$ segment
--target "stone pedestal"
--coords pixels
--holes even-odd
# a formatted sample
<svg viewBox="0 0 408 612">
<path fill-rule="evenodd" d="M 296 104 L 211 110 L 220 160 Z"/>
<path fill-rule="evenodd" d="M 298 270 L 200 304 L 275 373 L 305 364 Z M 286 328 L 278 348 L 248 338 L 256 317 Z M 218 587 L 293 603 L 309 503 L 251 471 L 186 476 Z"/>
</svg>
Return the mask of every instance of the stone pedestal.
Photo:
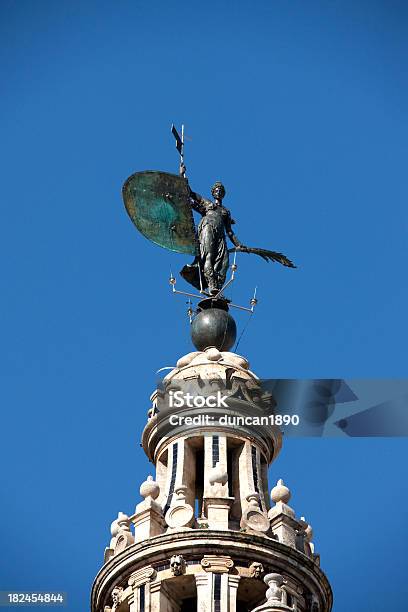
<svg viewBox="0 0 408 612">
<path fill-rule="evenodd" d="M 234 501 L 234 498 L 226 498 L 210 497 L 208 498 L 204 498 L 204 507 L 207 518 L 208 525 L 210 529 L 228 530 L 229 522 L 229 515 L 230 509 Z"/>
<path fill-rule="evenodd" d="M 128 584 L 131 589 L 131 593 L 128 597 L 129 608 L 129 612 L 141 612 L 152 609 L 151 602 L 151 582 L 155 579 L 156 573 L 153 567 L 147 566 L 137 571 L 129 576 Z"/>
<path fill-rule="evenodd" d="M 282 543 L 297 549 L 296 541 L 300 523 L 295 518 L 295 512 L 287 503 L 290 499 L 291 495 L 290 491 L 284 484 L 281 478 L 271 492 L 271 499 L 275 502 L 275 506 L 270 509 L 268 513 L 272 532 L 278 539 Z"/>
<path fill-rule="evenodd" d="M 209 573 L 203 572 L 195 574 L 196 589 L 197 595 L 197 612 L 212 612 L 212 575 Z"/>
<path fill-rule="evenodd" d="M 135 542 L 141 542 L 164 532 L 166 526 L 161 507 L 157 503 L 152 500 L 147 500 L 137 506 L 137 512 L 131 517 L 130 517 L 135 529 Z"/>
</svg>

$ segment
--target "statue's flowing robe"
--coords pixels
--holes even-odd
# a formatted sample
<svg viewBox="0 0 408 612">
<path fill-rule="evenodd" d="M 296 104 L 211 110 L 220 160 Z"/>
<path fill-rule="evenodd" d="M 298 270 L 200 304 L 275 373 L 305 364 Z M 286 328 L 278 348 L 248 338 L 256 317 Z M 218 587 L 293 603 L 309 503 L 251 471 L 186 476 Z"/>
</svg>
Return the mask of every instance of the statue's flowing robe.
<svg viewBox="0 0 408 612">
<path fill-rule="evenodd" d="M 191 266 L 184 266 L 181 275 L 196 288 L 201 289 L 220 290 L 224 284 L 229 264 L 229 256 L 226 241 L 226 229 L 233 222 L 229 210 L 223 206 L 216 204 L 193 193 L 191 200 L 191 206 L 202 215 L 198 228 L 199 256 Z"/>
</svg>

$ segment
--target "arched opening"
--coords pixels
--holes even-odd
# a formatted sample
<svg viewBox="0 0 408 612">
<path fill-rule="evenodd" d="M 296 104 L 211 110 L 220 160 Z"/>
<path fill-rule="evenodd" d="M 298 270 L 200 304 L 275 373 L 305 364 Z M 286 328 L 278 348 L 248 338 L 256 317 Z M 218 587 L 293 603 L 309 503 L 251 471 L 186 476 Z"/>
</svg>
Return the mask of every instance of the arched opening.
<svg viewBox="0 0 408 612">
<path fill-rule="evenodd" d="M 247 578 L 242 577 L 239 583 L 237 594 L 237 612 L 249 612 L 265 601 L 265 595 L 267 587 L 265 583 L 261 579 Z"/>
<path fill-rule="evenodd" d="M 193 575 L 182 575 L 169 578 L 164 581 L 161 603 L 161 609 L 165 609 L 168 612 L 197 612 L 197 592 L 195 580 Z"/>
</svg>

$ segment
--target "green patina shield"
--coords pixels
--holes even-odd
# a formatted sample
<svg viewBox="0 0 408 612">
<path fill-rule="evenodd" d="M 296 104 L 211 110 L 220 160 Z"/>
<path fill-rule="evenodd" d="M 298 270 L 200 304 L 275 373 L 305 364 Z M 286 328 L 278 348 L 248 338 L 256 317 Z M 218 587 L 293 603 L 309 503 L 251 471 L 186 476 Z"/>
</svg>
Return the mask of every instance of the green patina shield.
<svg viewBox="0 0 408 612">
<path fill-rule="evenodd" d="M 129 177 L 123 185 L 123 197 L 126 209 L 136 228 L 148 239 L 162 247 L 180 253 L 196 255 L 196 241 L 194 221 L 189 198 L 189 188 L 186 179 L 180 176 L 158 171 L 145 171 L 136 173 Z"/>
</svg>

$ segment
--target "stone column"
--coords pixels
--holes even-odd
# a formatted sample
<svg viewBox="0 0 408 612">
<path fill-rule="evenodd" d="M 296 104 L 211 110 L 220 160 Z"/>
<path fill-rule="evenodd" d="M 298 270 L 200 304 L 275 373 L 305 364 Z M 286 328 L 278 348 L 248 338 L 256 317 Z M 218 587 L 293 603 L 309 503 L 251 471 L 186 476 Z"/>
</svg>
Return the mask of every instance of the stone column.
<svg viewBox="0 0 408 612">
<path fill-rule="evenodd" d="M 180 438 L 169 447 L 168 452 L 168 464 L 166 484 L 166 492 L 164 510 L 166 522 L 170 527 L 174 527 L 178 526 L 179 521 L 168 521 L 169 513 L 171 514 L 175 506 L 180 506 L 181 498 L 188 509 L 192 508 L 192 518 L 194 517 L 195 495 L 195 454 L 189 446 L 186 438 Z M 185 523 L 180 523 L 181 527 Z"/>
<path fill-rule="evenodd" d="M 239 584 L 240 579 L 240 575 L 228 575 L 228 596 L 229 594 L 228 612 L 236 612 L 237 600 L 237 592 Z"/>
<path fill-rule="evenodd" d="M 184 457 L 184 439 L 180 439 L 172 443 L 168 448 L 167 470 L 166 479 L 164 505 L 164 510 L 167 511 L 167 508 L 172 505 L 176 485 L 182 484 Z"/>
<path fill-rule="evenodd" d="M 183 439 L 180 443 L 183 447 L 183 452 L 180 458 L 182 462 L 182 478 L 181 482 L 186 486 L 186 502 L 194 508 L 195 507 L 196 491 L 196 454 L 195 449 L 191 448 L 188 442 L 188 439 Z"/>
<path fill-rule="evenodd" d="M 252 450 L 250 441 L 246 441 L 243 446 L 240 452 L 238 461 L 239 469 L 239 486 L 241 506 L 243 511 L 248 506 L 247 496 L 255 491 L 252 467 Z"/>
<path fill-rule="evenodd" d="M 264 498 L 266 497 L 268 492 L 267 469 L 265 470 L 262 469 L 261 456 L 261 452 L 257 446 L 253 445 L 256 449 L 255 456 L 255 466 L 257 481 L 258 488 L 258 492 L 260 499 L 260 505 L 262 510 L 266 512 L 269 507 L 269 502 Z M 265 478 L 265 472 L 266 474 L 266 481 Z M 265 492 L 267 493 L 265 497 Z M 252 455 L 252 448 L 251 453 Z"/>
<path fill-rule="evenodd" d="M 204 481 L 204 507 L 210 529 L 228 530 L 229 524 L 229 514 L 234 498 L 228 496 L 227 448 L 227 438 L 218 434 L 205 437 L 205 453 L 204 462 L 205 466 Z"/>
<path fill-rule="evenodd" d="M 147 612 L 151 610 L 151 600 L 150 583 L 156 577 L 156 572 L 153 567 L 147 566 L 133 573 L 128 580 L 128 584 L 132 589 L 132 594 L 128 597 L 129 608 L 130 612 L 143 612 L 142 608 Z M 143 599 L 143 606 L 141 605 Z"/>
<path fill-rule="evenodd" d="M 212 612 L 212 574 L 204 572 L 202 573 L 195 574 L 196 587 L 197 591 L 197 612 Z"/>
<path fill-rule="evenodd" d="M 234 608 L 230 608 L 230 593 L 229 572 L 232 568 L 234 564 L 231 557 L 219 555 L 205 555 L 200 563 L 206 573 L 207 579 L 202 578 L 201 587 L 201 600 L 197 599 L 197 612 L 214 612 L 216 607 L 216 601 L 219 597 L 219 608 L 220 612 L 233 612 Z M 197 576 L 203 576 L 203 574 L 196 574 L 197 594 L 197 598 L 199 593 L 199 584 L 197 581 Z M 204 605 L 199 602 L 204 600 Z"/>
<path fill-rule="evenodd" d="M 214 492 L 213 485 L 210 480 L 211 474 L 217 463 L 220 471 L 227 473 L 227 440 L 225 435 L 214 433 L 214 434 L 204 436 L 204 497 L 214 497 Z M 228 497 L 228 474 L 227 478 L 220 484 L 218 497 Z"/>
</svg>

